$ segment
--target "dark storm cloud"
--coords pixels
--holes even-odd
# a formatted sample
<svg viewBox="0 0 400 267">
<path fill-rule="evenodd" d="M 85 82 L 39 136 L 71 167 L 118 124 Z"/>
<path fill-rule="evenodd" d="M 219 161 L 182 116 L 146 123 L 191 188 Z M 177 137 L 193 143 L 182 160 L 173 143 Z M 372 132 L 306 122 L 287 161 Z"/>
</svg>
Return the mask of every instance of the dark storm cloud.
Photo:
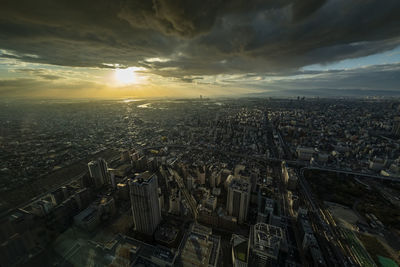
<svg viewBox="0 0 400 267">
<path fill-rule="evenodd" d="M 38 77 L 47 80 L 57 80 L 62 78 L 62 77 L 57 75 L 51 74 L 52 73 L 45 69 L 16 69 L 15 72 L 20 73 L 31 76 L 36 77 Z"/>
<path fill-rule="evenodd" d="M 107 67 L 102 63 L 118 63 L 124 65 L 132 65 L 144 58 L 163 55 L 172 53 L 177 43 L 173 38 L 167 38 L 155 31 L 148 29 L 134 28 L 127 22 L 119 18 L 118 15 L 121 9 L 119 1 L 108 1 L 102 0 L 94 2 L 84 1 L 3 1 L 0 11 L 0 48 L 14 51 L 16 55 L 1 57 L 16 57 L 23 61 L 45 63 L 70 66 Z M 25 55 L 38 55 L 34 58 Z"/>
<path fill-rule="evenodd" d="M 243 65 L 243 70 L 250 68 L 268 72 L 290 69 L 316 63 L 325 63 L 346 58 L 352 58 L 384 51 L 396 47 L 400 42 L 399 38 L 400 18 L 398 14 L 400 7 L 400 1 L 387 1 L 383 4 L 373 1 L 342 1 L 338 0 L 325 3 L 317 12 L 298 22 L 292 20 L 294 11 L 290 8 L 285 8 L 269 10 L 255 14 L 243 14 L 227 17 L 217 24 L 211 33 L 202 37 L 199 43 L 203 45 L 194 50 L 189 46 L 186 54 L 200 57 L 209 54 L 220 60 L 224 59 L 236 61 L 240 57 L 239 64 L 227 64 L 240 69 Z"/>
<path fill-rule="evenodd" d="M 134 27 L 138 27 L 150 29 L 155 29 L 167 35 L 173 35 L 190 38 L 203 33 L 208 33 L 214 25 L 217 19 L 222 17 L 227 14 L 253 13 L 262 10 L 274 8 L 279 8 L 291 4 L 291 0 L 271 0 L 267 1 L 263 0 L 194 0 L 190 1 L 182 0 L 164 0 L 142 1 L 131 1 L 127 0 L 122 2 L 122 7 L 119 16 L 127 21 Z M 297 17 L 303 17 L 315 11 L 321 4 L 316 2 L 323 2 L 325 1 L 307 0 L 294 1 L 293 9 Z"/>
<path fill-rule="evenodd" d="M 213 25 L 217 14 L 224 2 L 220 0 L 189 1 L 181 0 L 157 0 L 155 1 L 124 1 L 123 6 L 119 15 L 122 18 L 126 20 L 134 27 L 138 27 L 150 29 L 156 29 L 165 34 L 170 35 L 175 35 L 187 37 L 192 37 L 200 33 L 209 31 Z"/>
<path fill-rule="evenodd" d="M 293 20 L 296 21 L 301 20 L 306 18 L 317 10 L 325 4 L 326 0 L 311 0 L 307 1 L 299 0 L 295 0 L 293 4 Z"/>
<path fill-rule="evenodd" d="M 144 66 L 154 73 L 164 76 L 182 78 L 190 82 L 191 76 L 204 75 L 246 73 L 262 73 L 266 74 L 287 73 L 309 64 L 326 63 L 348 58 L 353 58 L 373 54 L 391 49 L 400 44 L 400 1 L 396 0 L 324 0 L 246 0 L 195 0 L 191 1 L 177 0 L 106 0 L 92 1 L 58 0 L 16 1 L 7 0 L 2 2 L 0 13 L 0 48 L 15 52 L 0 55 L 5 58 L 15 58 L 25 61 L 71 66 L 102 67 L 110 67 L 102 63 L 129 66 Z M 147 62 L 147 58 L 169 58 L 166 62 Z"/>
</svg>

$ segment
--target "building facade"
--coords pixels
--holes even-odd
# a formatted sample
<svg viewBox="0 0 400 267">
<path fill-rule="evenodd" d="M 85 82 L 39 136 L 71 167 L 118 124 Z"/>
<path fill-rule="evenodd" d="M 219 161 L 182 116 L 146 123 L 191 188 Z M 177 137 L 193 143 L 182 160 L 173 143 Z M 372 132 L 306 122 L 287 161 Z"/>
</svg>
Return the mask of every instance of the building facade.
<svg viewBox="0 0 400 267">
<path fill-rule="evenodd" d="M 248 208 L 250 200 L 250 194 L 251 186 L 248 180 L 244 179 L 237 178 L 233 178 L 229 183 L 228 187 L 227 204 L 227 210 L 228 214 L 237 218 L 238 219 L 238 223 L 242 223 L 246 221 L 248 212 Z"/>
<path fill-rule="evenodd" d="M 110 178 L 109 176 L 107 162 L 103 159 L 99 158 L 98 160 L 89 162 L 88 167 L 91 179 L 93 184 L 96 189 L 102 187 L 105 183 L 109 183 L 110 185 Z"/>
<path fill-rule="evenodd" d="M 161 210 L 159 205 L 158 192 L 158 185 L 157 176 L 153 173 L 147 171 L 140 174 L 134 178 L 130 180 L 129 184 L 130 190 L 130 194 L 132 213 L 135 226 L 135 230 L 143 234 L 152 235 L 156 229 L 161 220 Z"/>
<path fill-rule="evenodd" d="M 283 239 L 284 239 L 283 230 L 279 227 L 263 223 L 258 223 L 250 228 L 249 247 L 250 255 L 249 266 L 277 266 L 279 253 Z"/>
</svg>

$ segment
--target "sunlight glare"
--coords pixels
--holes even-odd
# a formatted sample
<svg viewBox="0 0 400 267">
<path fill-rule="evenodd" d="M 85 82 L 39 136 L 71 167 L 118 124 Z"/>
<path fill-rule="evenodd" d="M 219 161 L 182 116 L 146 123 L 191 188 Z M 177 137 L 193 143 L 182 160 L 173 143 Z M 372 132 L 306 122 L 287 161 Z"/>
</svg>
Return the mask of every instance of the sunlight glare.
<svg viewBox="0 0 400 267">
<path fill-rule="evenodd" d="M 136 72 L 134 71 L 138 69 L 134 67 L 128 67 L 130 68 L 122 69 L 115 69 L 115 77 L 119 84 L 131 84 L 138 83 L 138 76 Z"/>
</svg>

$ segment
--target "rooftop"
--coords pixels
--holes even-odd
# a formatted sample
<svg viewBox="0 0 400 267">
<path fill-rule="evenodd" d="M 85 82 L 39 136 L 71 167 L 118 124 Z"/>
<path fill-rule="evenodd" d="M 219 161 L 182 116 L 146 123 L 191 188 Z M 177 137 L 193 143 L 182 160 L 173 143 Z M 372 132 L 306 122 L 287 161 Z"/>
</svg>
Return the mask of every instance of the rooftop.
<svg viewBox="0 0 400 267">
<path fill-rule="evenodd" d="M 250 240 L 252 245 L 252 249 L 264 254 L 271 256 L 276 257 L 279 250 L 280 244 L 283 239 L 283 230 L 279 227 L 263 223 L 258 223 L 252 227 L 252 234 Z"/>
<path fill-rule="evenodd" d="M 155 177 L 155 174 L 151 172 L 147 171 L 142 173 L 141 173 L 136 176 L 131 180 L 132 182 L 133 183 L 138 184 L 149 183 L 152 178 Z"/>
<path fill-rule="evenodd" d="M 232 243 L 233 251 L 235 258 L 243 262 L 247 262 L 248 261 L 247 256 L 248 258 L 248 239 L 244 237 L 233 234 L 232 237 L 231 241 Z"/>
<path fill-rule="evenodd" d="M 172 265 L 175 259 L 175 253 L 169 249 L 161 246 L 154 246 L 140 241 L 129 237 L 123 236 L 123 240 L 131 245 L 133 245 L 134 249 L 130 251 L 134 252 L 133 253 L 134 261 L 140 258 L 140 257 L 144 258 L 148 260 L 152 259 L 154 257 L 165 262 Z"/>
<path fill-rule="evenodd" d="M 94 207 L 88 207 L 73 218 L 79 221 L 88 221 L 92 218 L 93 218 L 97 211 Z"/>
<path fill-rule="evenodd" d="M 244 191 L 248 191 L 248 190 L 250 187 L 250 183 L 244 179 L 237 178 L 233 178 L 229 186 L 231 188 L 237 190 Z"/>
</svg>

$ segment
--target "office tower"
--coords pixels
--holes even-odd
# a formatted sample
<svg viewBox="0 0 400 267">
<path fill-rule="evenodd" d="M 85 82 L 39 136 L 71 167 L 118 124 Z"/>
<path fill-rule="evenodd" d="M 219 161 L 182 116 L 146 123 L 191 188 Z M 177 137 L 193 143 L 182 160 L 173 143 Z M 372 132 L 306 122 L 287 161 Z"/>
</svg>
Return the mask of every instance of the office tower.
<svg viewBox="0 0 400 267">
<path fill-rule="evenodd" d="M 242 171 L 243 171 L 247 168 L 243 165 L 236 165 L 234 171 L 234 176 L 238 177 Z"/>
<path fill-rule="evenodd" d="M 282 181 L 283 181 L 285 185 L 287 185 L 289 177 L 288 169 L 288 165 L 287 165 L 286 161 L 282 161 L 281 166 L 281 171 L 282 171 L 281 175 Z"/>
<path fill-rule="evenodd" d="M 278 258 L 280 249 L 284 238 L 282 229 L 279 227 L 263 223 L 258 223 L 250 228 L 249 245 L 250 256 L 249 259 L 249 266 L 277 266 L 278 262 Z"/>
<path fill-rule="evenodd" d="M 124 162 L 129 161 L 130 159 L 130 154 L 128 150 L 125 150 L 121 152 L 121 161 Z"/>
<path fill-rule="evenodd" d="M 186 180 L 186 186 L 189 191 L 192 190 L 194 186 L 195 180 L 192 176 L 188 176 Z"/>
<path fill-rule="evenodd" d="M 161 211 L 164 209 L 164 196 L 161 189 L 162 188 L 158 188 L 158 193 L 159 207 Z"/>
<path fill-rule="evenodd" d="M 248 247 L 249 239 L 246 237 L 234 234 L 233 233 L 231 238 L 232 252 L 232 262 L 234 267 L 246 267 L 248 266 L 249 246 Z"/>
<path fill-rule="evenodd" d="M 205 208 L 211 211 L 211 212 L 216 210 L 217 202 L 217 197 L 216 197 L 212 195 L 208 195 L 207 197 L 202 200 L 202 201 L 204 208 Z"/>
<path fill-rule="evenodd" d="M 310 161 L 312 157 L 313 157 L 316 152 L 314 148 L 310 147 L 300 147 L 300 146 L 296 148 L 297 156 L 299 160 Z"/>
<path fill-rule="evenodd" d="M 255 168 L 251 170 L 250 174 L 251 190 L 252 192 L 256 192 L 257 191 L 257 187 L 258 181 L 260 177 L 260 170 L 257 168 Z"/>
<path fill-rule="evenodd" d="M 206 267 L 217 266 L 221 244 L 221 238 L 212 234 L 212 229 L 196 223 L 194 223 L 191 227 L 189 234 L 186 235 L 184 246 L 182 250 L 181 257 L 182 264 L 184 267 L 189 266 L 202 266 Z"/>
<path fill-rule="evenodd" d="M 158 185 L 157 176 L 153 173 L 147 171 L 138 175 L 134 178 L 129 181 L 131 203 L 132 213 L 136 231 L 149 235 L 152 235 L 157 227 L 161 220 L 161 210 L 159 205 L 158 192 Z"/>
<path fill-rule="evenodd" d="M 298 177 L 294 169 L 292 168 L 288 168 L 288 189 L 294 191 L 296 189 L 298 181 Z"/>
<path fill-rule="evenodd" d="M 138 160 L 140 155 L 139 154 L 138 152 L 135 152 L 131 154 L 131 162 L 133 162 L 133 163 L 137 161 Z"/>
<path fill-rule="evenodd" d="M 205 184 L 205 167 L 202 165 L 201 165 L 197 167 L 197 176 L 200 184 L 203 185 Z"/>
<path fill-rule="evenodd" d="M 109 168 L 107 171 L 108 171 L 109 175 L 109 176 L 111 187 L 115 189 L 117 187 L 116 178 L 116 174 L 118 171 L 119 170 Z"/>
<path fill-rule="evenodd" d="M 133 166 L 137 169 L 142 171 L 147 169 L 147 157 L 145 156 L 141 156 L 136 162 L 135 166 Z"/>
<path fill-rule="evenodd" d="M 28 250 L 25 244 L 24 244 L 22 236 L 18 233 L 16 233 L 12 236 L 6 241 L 0 244 L 0 258 L 2 266 L 22 266 L 23 261 L 24 257 L 28 252 Z"/>
<path fill-rule="evenodd" d="M 237 218 L 239 223 L 244 223 L 247 218 L 248 208 L 250 199 L 250 195 L 251 185 L 247 179 L 233 178 L 229 183 L 228 187 L 227 204 L 227 210 L 228 214 Z"/>
<path fill-rule="evenodd" d="M 267 223 L 270 224 L 272 220 L 274 209 L 274 200 L 268 197 L 269 196 L 268 191 L 265 187 L 261 187 L 258 193 L 258 207 L 257 218 L 257 222 Z"/>
<path fill-rule="evenodd" d="M 173 188 L 169 197 L 169 213 L 175 214 L 176 215 L 180 215 L 181 209 L 180 210 L 181 202 L 181 193 L 179 189 L 180 188 Z"/>
<path fill-rule="evenodd" d="M 392 130 L 392 134 L 397 137 L 400 137 L 400 117 L 395 117 L 394 120 Z"/>
<path fill-rule="evenodd" d="M 88 163 L 88 165 L 90 176 L 94 185 L 96 189 L 101 187 L 102 186 L 106 183 L 110 184 L 110 180 L 108 171 L 107 162 L 103 159 L 100 158 L 96 161 L 92 161 Z"/>
<path fill-rule="evenodd" d="M 219 185 L 221 181 L 221 174 L 215 170 L 213 171 L 212 172 L 210 176 L 210 187 L 214 188 L 219 186 Z"/>
</svg>

